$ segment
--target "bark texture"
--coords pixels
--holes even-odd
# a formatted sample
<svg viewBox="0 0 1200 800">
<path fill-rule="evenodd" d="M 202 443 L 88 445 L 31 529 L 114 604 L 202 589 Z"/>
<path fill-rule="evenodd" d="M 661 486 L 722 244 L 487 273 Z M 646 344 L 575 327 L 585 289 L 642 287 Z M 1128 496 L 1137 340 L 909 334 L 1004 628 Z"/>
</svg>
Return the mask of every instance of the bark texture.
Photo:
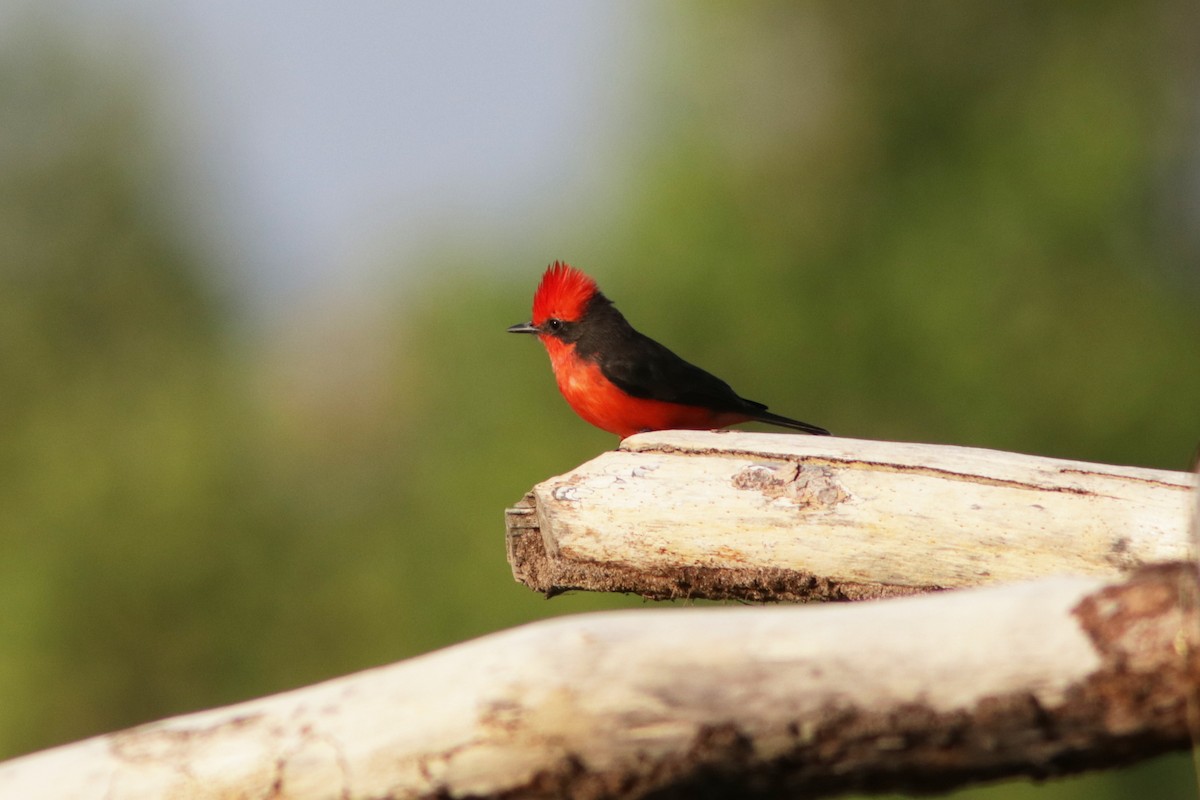
<svg viewBox="0 0 1200 800">
<path fill-rule="evenodd" d="M 879 790 L 928 792 L 1018 774 L 1045 777 L 1119 764 L 1190 746 L 1188 716 L 1200 672 L 1195 570 L 1188 564 L 1144 569 L 1118 585 L 1091 578 L 1066 578 L 852 605 L 625 611 L 546 621 L 483 638 L 394 665 L 224 709 L 191 714 L 0 764 L 0 796 L 30 800 L 148 800 L 152 798 L 778 798 Z"/>
<path fill-rule="evenodd" d="M 1142 565 L 1194 558 L 1188 526 L 1197 479 L 1194 474 L 1102 465 L 959 447 L 772 434 L 666 431 L 630 437 L 617 449 L 537 486 L 506 514 L 509 558 L 516 580 L 549 596 L 572 589 L 630 592 L 652 599 L 697 598 L 769 601 L 872 599 L 1071 573 L 1114 579 Z"/>
</svg>

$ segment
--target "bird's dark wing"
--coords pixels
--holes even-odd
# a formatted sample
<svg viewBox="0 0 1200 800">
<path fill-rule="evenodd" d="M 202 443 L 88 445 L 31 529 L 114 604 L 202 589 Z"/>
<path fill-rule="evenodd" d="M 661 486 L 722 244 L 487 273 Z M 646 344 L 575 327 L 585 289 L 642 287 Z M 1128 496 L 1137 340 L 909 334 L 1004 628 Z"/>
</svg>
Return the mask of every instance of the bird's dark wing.
<svg viewBox="0 0 1200 800">
<path fill-rule="evenodd" d="M 587 325 L 569 325 L 559 337 L 575 346 L 577 355 L 596 363 L 604 376 L 621 390 L 634 397 L 705 408 L 719 413 L 728 412 L 814 434 L 829 434 L 824 428 L 768 412 L 764 404 L 742 398 L 724 381 L 681 358 L 664 346 L 635 330 L 603 295 L 596 294 L 589 305 Z"/>
<path fill-rule="evenodd" d="M 765 409 L 765 405 L 740 398 L 729 385 L 710 373 L 686 361 L 661 344 L 629 327 L 618 347 L 606 348 L 598 354 L 597 360 L 603 374 L 618 387 L 632 396 L 666 402 L 705 407 L 718 411 L 742 412 L 752 415 Z"/>
</svg>

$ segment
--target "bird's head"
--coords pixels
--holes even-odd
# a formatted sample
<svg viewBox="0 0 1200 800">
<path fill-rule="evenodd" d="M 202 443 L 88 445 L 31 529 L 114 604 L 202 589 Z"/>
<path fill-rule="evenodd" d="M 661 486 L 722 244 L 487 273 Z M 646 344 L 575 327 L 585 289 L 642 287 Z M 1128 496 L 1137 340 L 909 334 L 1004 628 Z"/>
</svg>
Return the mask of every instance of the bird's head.
<svg viewBox="0 0 1200 800">
<path fill-rule="evenodd" d="M 561 338 L 565 333 L 583 318 L 589 304 L 599 293 L 596 282 L 583 272 L 557 260 L 547 268 L 534 295 L 532 321 L 510 326 L 507 332 L 537 334 L 545 341 L 547 336 Z"/>
</svg>

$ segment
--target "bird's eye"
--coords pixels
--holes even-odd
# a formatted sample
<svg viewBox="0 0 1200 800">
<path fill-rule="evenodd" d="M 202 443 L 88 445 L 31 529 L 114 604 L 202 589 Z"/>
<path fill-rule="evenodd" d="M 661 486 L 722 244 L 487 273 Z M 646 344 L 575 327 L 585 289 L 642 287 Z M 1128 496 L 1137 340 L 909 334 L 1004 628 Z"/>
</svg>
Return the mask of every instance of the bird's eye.
<svg viewBox="0 0 1200 800">
<path fill-rule="evenodd" d="M 562 320 L 555 318 L 551 318 L 546 321 L 547 328 L 554 332 L 560 331 L 563 325 Z"/>
</svg>

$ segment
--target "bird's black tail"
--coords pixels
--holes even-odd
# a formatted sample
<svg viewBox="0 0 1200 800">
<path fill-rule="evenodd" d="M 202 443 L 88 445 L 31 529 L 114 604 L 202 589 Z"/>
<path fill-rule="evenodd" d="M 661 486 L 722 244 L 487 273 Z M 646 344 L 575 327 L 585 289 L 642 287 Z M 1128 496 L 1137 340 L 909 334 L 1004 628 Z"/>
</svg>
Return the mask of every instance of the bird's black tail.
<svg viewBox="0 0 1200 800">
<path fill-rule="evenodd" d="M 798 430 L 813 435 L 831 435 L 829 431 L 821 427 L 779 415 L 763 410 L 755 413 L 754 420 Z"/>
</svg>

